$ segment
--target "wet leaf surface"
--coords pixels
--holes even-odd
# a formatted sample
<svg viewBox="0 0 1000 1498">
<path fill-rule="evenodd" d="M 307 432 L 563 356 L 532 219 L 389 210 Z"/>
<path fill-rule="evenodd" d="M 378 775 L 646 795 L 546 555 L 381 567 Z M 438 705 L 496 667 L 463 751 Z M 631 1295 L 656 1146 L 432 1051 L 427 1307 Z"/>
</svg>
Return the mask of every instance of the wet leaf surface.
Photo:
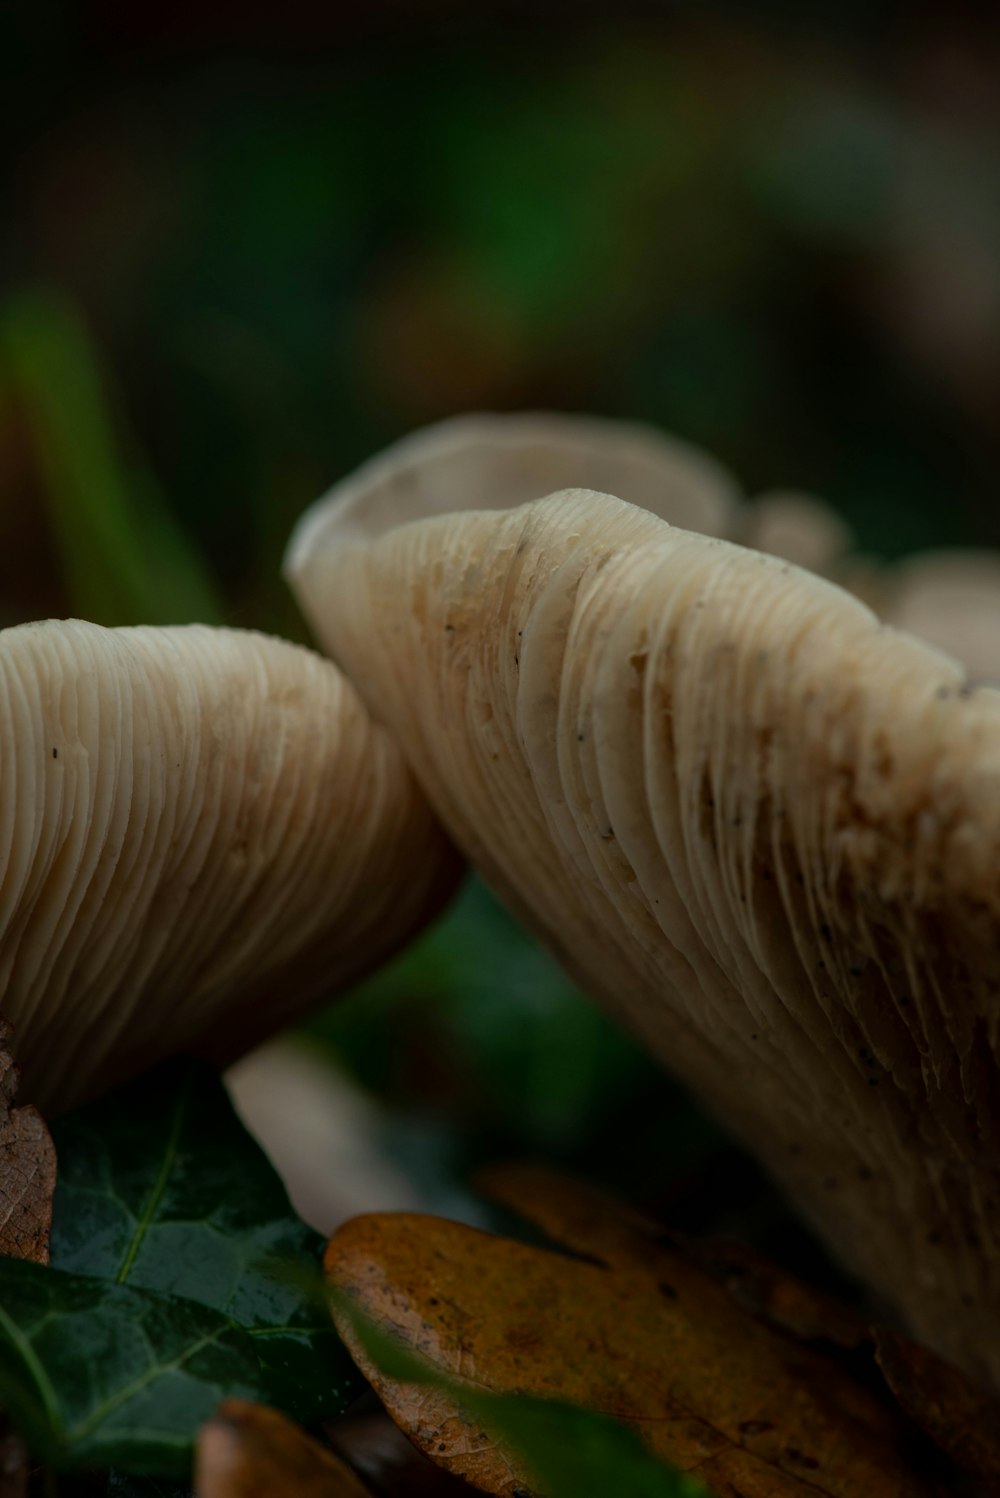
<svg viewBox="0 0 1000 1498">
<path fill-rule="evenodd" d="M 699 1478 L 715 1494 L 746 1498 L 916 1498 L 939 1491 L 912 1467 L 904 1423 L 830 1359 L 748 1315 L 721 1286 L 677 1251 L 659 1230 L 602 1193 L 543 1170 L 491 1172 L 490 1191 L 570 1253 L 528 1246 L 441 1220 L 400 1213 L 356 1219 L 337 1232 L 327 1249 L 326 1269 L 340 1296 L 335 1313 L 339 1328 L 395 1420 L 433 1459 L 488 1492 L 507 1495 L 533 1490 L 534 1479 L 502 1436 L 469 1422 L 462 1403 L 484 1391 L 557 1399 L 614 1417 L 632 1428 L 658 1457 Z M 389 1374 L 368 1353 L 353 1321 L 354 1307 L 378 1321 L 390 1337 L 452 1380 L 444 1388 Z"/>
<path fill-rule="evenodd" d="M 59 1467 L 106 1467 L 118 1464 L 131 1470 L 182 1474 L 186 1469 L 195 1426 L 213 1410 L 222 1390 L 256 1394 L 260 1382 L 252 1344 L 246 1334 L 209 1307 L 21 1261 L 0 1259 L 0 1398 L 34 1454 Z"/>
<path fill-rule="evenodd" d="M 307 1420 L 340 1413 L 354 1398 L 361 1381 L 332 1329 L 317 1287 L 320 1239 L 293 1214 L 279 1178 L 235 1116 L 218 1076 L 209 1068 L 182 1061 L 168 1065 L 92 1105 L 59 1119 L 55 1131 L 61 1163 L 54 1208 L 51 1267 L 0 1257 L 0 1400 L 35 1457 L 60 1470 L 119 1467 L 122 1476 L 186 1477 L 197 1430 L 224 1397 L 239 1396 L 274 1403 Z"/>
<path fill-rule="evenodd" d="M 221 1313 L 251 1338 L 270 1399 L 306 1421 L 338 1413 L 352 1398 L 358 1384 L 318 1295 L 283 1270 L 289 1266 L 318 1267 L 323 1240 L 294 1214 L 280 1178 L 236 1115 L 214 1069 L 186 1061 L 169 1064 L 56 1122 L 54 1130 L 61 1163 L 52 1234 L 52 1266 L 77 1274 L 196 1302 Z"/>
</svg>

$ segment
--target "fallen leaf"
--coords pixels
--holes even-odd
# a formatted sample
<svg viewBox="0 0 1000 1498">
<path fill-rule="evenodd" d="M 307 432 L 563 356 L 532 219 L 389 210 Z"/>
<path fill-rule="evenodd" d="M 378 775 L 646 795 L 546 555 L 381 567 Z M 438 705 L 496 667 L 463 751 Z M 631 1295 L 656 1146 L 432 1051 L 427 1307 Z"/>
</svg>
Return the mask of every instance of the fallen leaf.
<svg viewBox="0 0 1000 1498">
<path fill-rule="evenodd" d="M 333 1448 L 381 1498 L 460 1498 L 469 1494 L 468 1485 L 435 1464 L 409 1440 L 383 1410 L 374 1409 L 371 1413 L 344 1416 L 325 1425 L 325 1432 Z"/>
<path fill-rule="evenodd" d="M 195 1460 L 195 1492 L 198 1498 L 301 1498 L 372 1498 L 371 1492 L 340 1457 L 320 1445 L 289 1419 L 270 1407 L 234 1398 L 221 1403 L 212 1418 L 199 1430 Z"/>
<path fill-rule="evenodd" d="M 35 1108 L 13 1106 L 19 1079 L 17 1068 L 8 1049 L 11 1037 L 10 1027 L 0 1020 L 0 1255 L 28 1259 L 43 1264 L 48 1262 L 52 1214 L 52 1203 L 57 1167 L 55 1148 L 44 1121 Z"/>
<path fill-rule="evenodd" d="M 14 1432 L 5 1428 L 5 1422 L 0 1416 L 0 1482 L 0 1498 L 27 1498 L 29 1475 L 29 1460 L 26 1446 L 20 1437 Z"/>
<path fill-rule="evenodd" d="M 531 1247 L 450 1222 L 406 1213 L 357 1218 L 340 1229 L 328 1246 L 325 1265 L 336 1291 L 334 1315 L 340 1332 L 395 1420 L 436 1461 L 485 1491 L 512 1498 L 533 1488 L 532 1474 L 504 1438 L 462 1412 L 462 1390 L 514 1393 L 567 1402 L 617 1418 L 637 1432 L 654 1454 L 725 1498 L 923 1498 L 940 1490 L 910 1467 L 903 1422 L 834 1362 L 744 1312 L 722 1286 L 664 1241 L 663 1234 L 604 1194 L 541 1169 L 493 1172 L 489 1190 L 573 1253 Z M 447 1387 L 386 1374 L 358 1334 L 351 1307 L 378 1321 L 392 1340 L 417 1353 L 451 1381 Z"/>
<path fill-rule="evenodd" d="M 872 1333 L 868 1322 L 837 1300 L 798 1280 L 745 1244 L 727 1239 L 701 1241 L 689 1238 L 676 1243 L 680 1252 L 719 1281 L 744 1309 L 800 1340 L 825 1342 L 846 1351 L 855 1351 L 871 1343 Z"/>
<path fill-rule="evenodd" d="M 961 1470 L 980 1480 L 990 1494 L 1000 1493 L 1000 1404 L 970 1382 L 963 1373 L 928 1350 L 885 1328 L 874 1328 L 876 1358 L 884 1377 L 901 1408 Z"/>
</svg>

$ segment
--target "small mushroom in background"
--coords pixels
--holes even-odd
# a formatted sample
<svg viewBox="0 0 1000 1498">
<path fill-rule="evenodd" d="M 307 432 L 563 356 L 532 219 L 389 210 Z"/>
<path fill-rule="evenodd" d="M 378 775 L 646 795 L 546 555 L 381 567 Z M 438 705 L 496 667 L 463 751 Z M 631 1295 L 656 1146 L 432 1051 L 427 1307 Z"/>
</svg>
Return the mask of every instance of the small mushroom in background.
<svg viewBox="0 0 1000 1498">
<path fill-rule="evenodd" d="M 417 478 L 394 479 L 391 454 L 335 490 L 301 523 L 288 552 L 288 577 L 316 633 L 398 737 L 441 820 L 470 860 L 588 991 L 602 1000 L 756 1152 L 842 1261 L 896 1306 L 919 1338 L 995 1388 L 1000 1370 L 1000 692 L 969 689 L 959 665 L 913 638 L 882 625 L 865 605 L 832 584 L 769 556 L 684 531 L 609 495 L 575 489 L 509 509 L 475 510 L 478 495 L 449 492 L 450 514 Z"/>
<path fill-rule="evenodd" d="M 355 690 L 327 660 L 297 646 L 249 632 L 201 627 L 108 629 L 71 619 L 26 625 L 0 631 L 0 1009 L 12 1026 L 23 1099 L 59 1111 L 169 1054 L 194 1049 L 230 1060 L 385 958 L 437 908 L 454 883 L 456 859 L 393 740 L 370 720 Z"/>
<path fill-rule="evenodd" d="M 751 549 L 764 552 L 822 575 L 833 575 L 852 548 L 853 538 L 849 528 L 825 503 L 812 495 L 795 491 L 775 490 L 756 497 L 751 504 L 738 511 L 727 534 L 728 538 Z"/>
<path fill-rule="evenodd" d="M 727 534 L 741 503 L 739 486 L 723 465 L 701 450 L 641 424 L 552 413 L 463 415 L 423 428 L 372 459 L 337 486 L 336 526 L 340 535 L 349 524 L 364 530 L 380 529 L 418 514 L 423 517 L 466 509 L 505 509 L 563 488 L 579 485 L 617 493 L 676 525 L 710 535 Z M 293 549 L 315 559 L 323 550 L 331 511 L 321 503 L 306 513 L 296 532 Z"/>
<path fill-rule="evenodd" d="M 1000 554 L 956 549 L 921 553 L 874 575 L 874 606 L 882 619 L 920 636 L 962 662 L 974 682 L 1000 686 Z"/>
</svg>

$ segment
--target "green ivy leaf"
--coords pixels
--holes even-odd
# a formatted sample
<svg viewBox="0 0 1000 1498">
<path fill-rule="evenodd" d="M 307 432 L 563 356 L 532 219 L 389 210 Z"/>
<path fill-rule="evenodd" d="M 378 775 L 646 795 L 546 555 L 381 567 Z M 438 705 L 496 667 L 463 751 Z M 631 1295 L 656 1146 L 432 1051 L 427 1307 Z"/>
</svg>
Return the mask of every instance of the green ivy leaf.
<svg viewBox="0 0 1000 1498">
<path fill-rule="evenodd" d="M 342 1412 L 361 1387 L 360 1377 L 334 1331 L 322 1296 L 313 1292 L 323 1240 L 295 1216 L 277 1174 L 240 1123 L 214 1070 L 186 1060 L 167 1064 L 117 1092 L 58 1120 L 53 1129 L 61 1168 L 54 1206 L 51 1268 L 0 1258 L 0 1398 L 36 1454 L 58 1468 L 118 1464 L 131 1473 L 172 1476 L 186 1473 L 197 1428 L 223 1397 L 246 1397 L 270 1403 L 307 1423 Z"/>
<path fill-rule="evenodd" d="M 195 1498 L 190 1482 L 133 1475 L 120 1470 L 112 1470 L 108 1476 L 105 1498 Z"/>
<path fill-rule="evenodd" d="M 254 1351 L 246 1334 L 220 1314 L 194 1302 L 151 1294 L 19 1260 L 0 1258 L 0 1398 L 34 1453 L 56 1467 L 126 1465 L 133 1470 L 182 1474 L 187 1469 L 194 1432 L 225 1393 L 259 1398 Z"/>
<path fill-rule="evenodd" d="M 219 1312 L 250 1336 L 266 1383 L 268 1401 L 306 1422 L 339 1414 L 359 1386 L 353 1365 L 331 1326 L 325 1306 L 308 1286 L 308 1271 L 318 1271 L 324 1240 L 295 1216 L 280 1178 L 239 1120 L 215 1071 L 206 1065 L 187 1061 L 170 1063 L 56 1122 L 53 1133 L 59 1158 L 59 1178 L 54 1204 L 51 1265 L 72 1273 L 192 1301 Z"/>
</svg>

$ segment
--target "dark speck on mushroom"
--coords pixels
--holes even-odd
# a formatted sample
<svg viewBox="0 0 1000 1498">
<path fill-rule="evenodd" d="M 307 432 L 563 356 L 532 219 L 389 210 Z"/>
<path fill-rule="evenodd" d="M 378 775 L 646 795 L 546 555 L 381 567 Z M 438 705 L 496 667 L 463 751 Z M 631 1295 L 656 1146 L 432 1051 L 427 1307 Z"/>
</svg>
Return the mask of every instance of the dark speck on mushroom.
<svg viewBox="0 0 1000 1498">
<path fill-rule="evenodd" d="M 52 756 L 54 760 L 58 759 L 58 749 L 55 747 L 53 747 L 52 752 Z"/>
</svg>

